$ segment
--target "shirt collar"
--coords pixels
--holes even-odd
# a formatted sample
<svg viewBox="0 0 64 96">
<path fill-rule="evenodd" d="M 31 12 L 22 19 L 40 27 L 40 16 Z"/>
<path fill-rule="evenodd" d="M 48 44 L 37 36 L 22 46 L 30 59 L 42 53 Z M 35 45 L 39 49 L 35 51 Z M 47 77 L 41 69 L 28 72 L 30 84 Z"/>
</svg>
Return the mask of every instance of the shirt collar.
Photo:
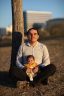
<svg viewBox="0 0 64 96">
<path fill-rule="evenodd" d="M 29 41 L 25 43 L 27 44 L 26 45 L 30 47 L 31 45 Z M 38 40 L 37 43 L 34 45 L 37 46 L 38 44 Z"/>
</svg>

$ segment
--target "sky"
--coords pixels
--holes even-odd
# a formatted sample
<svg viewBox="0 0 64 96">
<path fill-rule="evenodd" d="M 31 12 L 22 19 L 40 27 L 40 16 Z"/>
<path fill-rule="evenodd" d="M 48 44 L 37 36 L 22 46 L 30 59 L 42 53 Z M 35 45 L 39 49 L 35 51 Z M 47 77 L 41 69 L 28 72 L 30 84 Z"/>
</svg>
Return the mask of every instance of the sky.
<svg viewBox="0 0 64 96">
<path fill-rule="evenodd" d="M 24 10 L 27 11 L 25 10 L 39 11 L 48 11 L 52 12 L 53 18 L 64 18 L 64 0 L 23 0 L 23 12 Z M 11 0 L 0 0 L 0 28 L 3 27 L 4 28 L 12 24 L 12 18 L 11 5 Z"/>
</svg>

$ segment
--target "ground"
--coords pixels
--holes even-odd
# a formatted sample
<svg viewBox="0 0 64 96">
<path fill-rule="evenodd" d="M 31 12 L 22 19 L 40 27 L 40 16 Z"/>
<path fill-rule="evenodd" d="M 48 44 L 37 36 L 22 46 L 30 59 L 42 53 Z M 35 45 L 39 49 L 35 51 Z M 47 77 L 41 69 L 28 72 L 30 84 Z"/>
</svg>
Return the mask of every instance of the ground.
<svg viewBox="0 0 64 96">
<path fill-rule="evenodd" d="M 51 62 L 55 65 L 57 70 L 56 71 L 54 75 L 49 78 L 49 84 L 44 86 L 45 85 L 40 84 L 40 83 L 36 86 L 34 88 L 28 85 L 29 84 L 23 84 L 26 82 L 22 82 L 20 87 L 20 85 L 16 87 L 14 86 L 13 82 L 8 75 L 9 67 L 10 69 L 11 57 L 11 47 L 0 47 L 0 96 L 64 96 L 64 82 L 63 78 L 64 74 L 64 64 L 63 66 L 64 62 L 64 39 L 58 39 L 54 40 L 49 40 L 43 41 L 47 46 L 49 50 Z"/>
</svg>

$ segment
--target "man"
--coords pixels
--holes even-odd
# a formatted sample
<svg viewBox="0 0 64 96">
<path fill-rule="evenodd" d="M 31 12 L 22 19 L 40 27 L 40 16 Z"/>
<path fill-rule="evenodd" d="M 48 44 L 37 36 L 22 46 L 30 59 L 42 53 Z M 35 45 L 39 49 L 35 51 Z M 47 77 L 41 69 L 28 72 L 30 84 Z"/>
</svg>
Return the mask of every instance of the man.
<svg viewBox="0 0 64 96">
<path fill-rule="evenodd" d="M 40 78 L 42 80 L 40 81 L 44 84 L 47 84 L 48 82 L 48 77 L 52 75 L 53 75 L 56 70 L 55 66 L 52 64 L 50 64 L 50 60 L 49 53 L 47 47 L 43 44 L 39 42 L 38 43 L 39 35 L 38 30 L 35 28 L 30 28 L 27 33 L 28 41 L 23 44 L 25 45 L 21 45 L 19 48 L 17 56 L 16 64 L 17 68 L 19 68 L 20 71 L 18 72 L 17 70 L 18 74 L 16 74 L 16 78 L 17 77 L 21 80 L 23 76 L 26 77 L 26 73 L 25 75 L 26 71 L 24 64 L 26 64 L 26 57 L 29 55 L 33 55 L 35 57 L 35 61 L 38 65 L 38 66 L 34 68 L 34 73 L 38 73 L 37 74 L 34 78 L 34 81 L 38 80 L 38 82 Z M 24 75 L 21 75 L 22 74 Z"/>
</svg>

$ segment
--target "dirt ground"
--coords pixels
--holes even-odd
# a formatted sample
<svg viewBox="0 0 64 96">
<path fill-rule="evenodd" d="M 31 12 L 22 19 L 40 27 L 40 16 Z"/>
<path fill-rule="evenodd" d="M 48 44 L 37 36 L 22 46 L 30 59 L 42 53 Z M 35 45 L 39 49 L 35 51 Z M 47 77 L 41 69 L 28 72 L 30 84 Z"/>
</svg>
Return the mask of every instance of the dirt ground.
<svg viewBox="0 0 64 96">
<path fill-rule="evenodd" d="M 28 85 L 29 84 L 24 84 L 25 82 L 23 83 L 22 81 L 20 88 L 19 86 L 17 87 L 14 86 L 13 81 L 9 78 L 8 73 L 10 67 L 11 55 L 11 47 L 0 47 L 0 96 L 64 96 L 64 78 L 63 80 L 64 72 L 64 39 L 59 39 L 61 40 L 49 40 L 43 41 L 47 46 L 49 50 L 51 62 L 55 65 L 57 70 L 56 71 L 54 75 L 49 78 L 49 84 L 44 86 L 45 85 L 40 84 L 40 83 L 36 86 L 34 88 Z"/>
</svg>

